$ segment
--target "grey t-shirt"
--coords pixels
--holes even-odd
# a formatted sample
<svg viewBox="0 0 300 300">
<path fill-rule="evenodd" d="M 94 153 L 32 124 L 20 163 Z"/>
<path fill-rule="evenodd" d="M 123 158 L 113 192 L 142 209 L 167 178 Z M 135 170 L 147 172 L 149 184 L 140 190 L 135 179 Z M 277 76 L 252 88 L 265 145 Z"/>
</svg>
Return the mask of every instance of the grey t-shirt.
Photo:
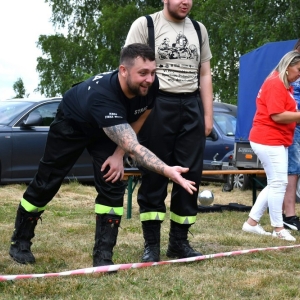
<svg viewBox="0 0 300 300">
<path fill-rule="evenodd" d="M 168 21 L 164 16 L 162 11 L 150 15 L 154 24 L 155 46 L 155 51 L 157 67 L 157 74 L 159 78 L 160 86 L 160 90 L 173 93 L 193 92 L 197 90 L 198 86 L 198 76 L 199 64 L 210 60 L 212 56 L 209 45 L 209 40 L 206 28 L 202 23 L 198 22 L 200 26 L 202 38 L 202 43 L 201 54 L 198 36 L 193 24 L 189 18 L 185 18 L 182 22 L 177 23 Z M 148 37 L 147 19 L 143 16 L 135 20 L 132 25 L 126 39 L 125 46 L 134 43 L 138 43 L 149 44 Z"/>
</svg>

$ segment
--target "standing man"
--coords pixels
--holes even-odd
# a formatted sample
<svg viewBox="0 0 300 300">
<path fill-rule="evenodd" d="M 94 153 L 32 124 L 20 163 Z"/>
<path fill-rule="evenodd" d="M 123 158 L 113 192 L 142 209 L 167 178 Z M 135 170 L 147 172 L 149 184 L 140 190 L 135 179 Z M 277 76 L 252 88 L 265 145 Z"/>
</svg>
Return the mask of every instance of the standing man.
<svg viewBox="0 0 300 300">
<path fill-rule="evenodd" d="M 211 54 L 207 32 L 203 24 L 196 22 L 201 30 L 201 43 L 195 26 L 187 16 L 192 7 L 192 0 L 163 0 L 164 9 L 151 15 L 154 26 L 155 49 L 157 72 L 160 83 L 160 88 L 156 103 L 147 121 L 144 125 L 139 136 L 141 143 L 150 149 L 161 159 L 169 163 L 183 165 L 189 168 L 189 173 L 184 177 L 195 182 L 198 189 L 201 179 L 203 164 L 203 154 L 206 137 L 211 131 L 213 124 L 213 107 L 212 82 L 210 64 Z M 145 244 L 142 262 L 160 261 L 160 229 L 166 213 L 165 199 L 167 194 L 168 179 L 152 172 L 145 171 L 142 178 L 142 182 L 138 192 L 138 200 Z M 202 254 L 191 247 L 187 238 L 190 226 L 195 222 L 198 211 L 197 198 L 197 193 L 189 194 L 174 182 L 171 196 L 169 245 L 166 256 L 182 258 L 198 256 Z M 151 39 L 148 35 L 147 21 L 146 17 L 140 17 L 132 24 L 126 40 L 126 45 L 137 42 L 151 45 Z"/>
<path fill-rule="evenodd" d="M 156 76 L 155 55 L 151 48 L 142 44 L 134 44 L 122 49 L 119 70 L 109 73 L 96 75 L 85 81 L 76 85 L 66 92 L 58 109 L 56 117 L 50 128 L 44 155 L 40 162 L 37 174 L 27 188 L 18 208 L 15 224 L 15 229 L 11 239 L 10 256 L 16 261 L 23 264 L 36 262 L 31 250 L 31 240 L 34 236 L 34 230 L 41 215 L 60 187 L 64 178 L 85 149 L 88 150 L 93 159 L 95 184 L 98 194 L 95 201 L 96 222 L 95 243 L 93 253 L 93 266 L 111 265 L 113 250 L 117 240 L 118 230 L 123 212 L 123 199 L 126 185 L 121 180 L 124 174 L 123 163 L 123 156 L 125 152 L 145 167 L 173 180 L 183 187 L 189 194 L 197 190 L 191 181 L 183 178 L 180 174 L 187 172 L 188 168 L 167 166 L 150 151 L 138 143 L 136 135 L 153 106 L 158 88 L 158 80 Z"/>
</svg>

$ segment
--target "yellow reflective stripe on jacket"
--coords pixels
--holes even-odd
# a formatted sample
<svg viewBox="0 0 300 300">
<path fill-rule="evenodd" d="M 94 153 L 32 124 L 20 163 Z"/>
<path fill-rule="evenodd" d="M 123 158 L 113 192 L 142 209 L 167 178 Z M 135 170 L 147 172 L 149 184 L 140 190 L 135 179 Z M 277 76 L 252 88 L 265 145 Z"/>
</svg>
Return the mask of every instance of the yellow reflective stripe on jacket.
<svg viewBox="0 0 300 300">
<path fill-rule="evenodd" d="M 28 212 L 35 212 L 35 213 L 39 212 L 44 211 L 46 206 L 42 207 L 37 207 L 33 205 L 23 198 L 21 201 L 21 206 Z"/>
<path fill-rule="evenodd" d="M 95 204 L 95 213 L 98 214 L 106 214 L 122 216 L 124 211 L 123 207 L 111 207 L 99 204 Z"/>
<path fill-rule="evenodd" d="M 140 216 L 140 221 L 147 221 L 152 220 L 163 221 L 165 217 L 166 214 L 165 213 L 157 212 L 148 212 L 146 213 L 141 213 Z"/>
<path fill-rule="evenodd" d="M 170 212 L 170 219 L 175 222 L 181 224 L 194 224 L 196 221 L 196 216 L 181 216 L 177 215 L 172 212 Z"/>
</svg>

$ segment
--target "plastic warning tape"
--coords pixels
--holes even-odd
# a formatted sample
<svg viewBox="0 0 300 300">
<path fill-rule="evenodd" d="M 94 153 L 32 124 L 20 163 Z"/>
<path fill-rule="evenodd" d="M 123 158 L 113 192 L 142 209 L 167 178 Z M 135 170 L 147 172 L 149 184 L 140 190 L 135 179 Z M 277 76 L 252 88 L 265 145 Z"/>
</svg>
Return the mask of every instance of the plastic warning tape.
<svg viewBox="0 0 300 300">
<path fill-rule="evenodd" d="M 239 250 L 235 251 L 204 255 L 195 257 L 164 261 L 156 262 L 133 263 L 125 264 L 118 264 L 106 266 L 83 268 L 85 269 L 80 269 L 55 273 L 35 274 L 6 275 L 0 275 L 0 281 L 4 281 L 22 279 L 38 278 L 53 277 L 66 276 L 77 275 L 81 275 L 95 273 L 103 273 L 112 272 L 120 270 L 132 269 L 162 265 L 177 263 L 191 262 L 223 257 L 240 255 L 250 253 L 260 252 L 263 251 L 282 250 L 295 248 L 299 248 L 300 244 L 298 245 L 282 246 L 261 248 L 257 248 L 245 250 Z"/>
</svg>

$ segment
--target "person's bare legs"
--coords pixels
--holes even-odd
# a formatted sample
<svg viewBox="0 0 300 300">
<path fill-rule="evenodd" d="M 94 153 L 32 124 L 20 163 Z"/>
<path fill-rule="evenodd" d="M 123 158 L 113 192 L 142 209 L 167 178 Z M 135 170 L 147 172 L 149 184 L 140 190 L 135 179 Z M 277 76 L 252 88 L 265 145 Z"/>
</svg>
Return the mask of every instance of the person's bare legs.
<svg viewBox="0 0 300 300">
<path fill-rule="evenodd" d="M 247 221 L 248 224 L 252 226 L 256 226 L 258 223 L 258 222 L 249 217 Z"/>
<path fill-rule="evenodd" d="M 298 175 L 288 175 L 288 184 L 287 186 L 283 204 L 283 212 L 284 212 L 286 217 L 295 216 L 295 211 L 296 195 L 296 191 L 297 185 Z"/>
</svg>

